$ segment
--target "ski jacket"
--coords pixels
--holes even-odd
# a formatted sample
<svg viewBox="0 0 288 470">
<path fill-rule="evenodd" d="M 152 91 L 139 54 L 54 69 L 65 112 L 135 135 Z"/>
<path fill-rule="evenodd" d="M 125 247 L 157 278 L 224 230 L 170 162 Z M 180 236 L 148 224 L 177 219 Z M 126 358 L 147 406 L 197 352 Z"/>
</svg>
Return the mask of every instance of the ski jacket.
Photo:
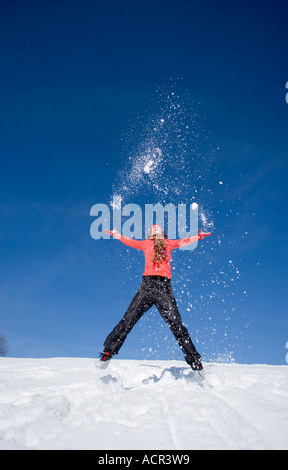
<svg viewBox="0 0 288 470">
<path fill-rule="evenodd" d="M 198 235 L 184 239 L 173 240 L 167 239 L 165 240 L 166 244 L 166 248 L 167 258 L 159 263 L 155 264 L 153 263 L 154 245 L 154 239 L 141 240 L 137 240 L 126 237 L 122 235 L 119 240 L 126 245 L 143 251 L 145 256 L 145 265 L 144 276 L 149 276 L 154 275 L 167 277 L 171 279 L 171 253 L 173 249 L 179 248 L 190 244 L 198 241 Z"/>
</svg>

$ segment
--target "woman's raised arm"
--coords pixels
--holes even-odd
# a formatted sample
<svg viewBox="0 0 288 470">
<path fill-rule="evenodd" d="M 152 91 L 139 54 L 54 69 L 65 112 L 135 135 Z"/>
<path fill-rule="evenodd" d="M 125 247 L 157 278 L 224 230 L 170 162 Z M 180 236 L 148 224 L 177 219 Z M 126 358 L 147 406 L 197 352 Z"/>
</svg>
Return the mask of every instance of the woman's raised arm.
<svg viewBox="0 0 288 470">
<path fill-rule="evenodd" d="M 129 238 L 119 234 L 119 233 L 114 227 L 113 231 L 105 230 L 105 233 L 107 233 L 119 240 L 126 245 L 134 248 L 137 249 L 143 250 L 146 240 L 137 240 Z"/>
</svg>

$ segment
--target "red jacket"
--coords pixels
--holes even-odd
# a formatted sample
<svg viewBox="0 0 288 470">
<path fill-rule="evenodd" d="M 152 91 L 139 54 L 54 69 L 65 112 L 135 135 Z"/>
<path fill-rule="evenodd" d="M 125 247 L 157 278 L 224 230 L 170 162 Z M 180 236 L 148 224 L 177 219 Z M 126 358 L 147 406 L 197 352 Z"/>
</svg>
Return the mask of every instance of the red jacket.
<svg viewBox="0 0 288 470">
<path fill-rule="evenodd" d="M 153 264 L 154 243 L 154 239 L 140 240 L 131 239 L 122 235 L 121 234 L 120 241 L 129 246 L 143 251 L 145 256 L 145 265 L 144 276 L 156 275 L 171 278 L 171 251 L 174 249 L 191 244 L 192 243 L 198 241 L 198 235 L 184 239 L 173 240 L 167 239 L 165 240 L 166 244 L 166 248 L 167 258 L 157 265 Z"/>
</svg>

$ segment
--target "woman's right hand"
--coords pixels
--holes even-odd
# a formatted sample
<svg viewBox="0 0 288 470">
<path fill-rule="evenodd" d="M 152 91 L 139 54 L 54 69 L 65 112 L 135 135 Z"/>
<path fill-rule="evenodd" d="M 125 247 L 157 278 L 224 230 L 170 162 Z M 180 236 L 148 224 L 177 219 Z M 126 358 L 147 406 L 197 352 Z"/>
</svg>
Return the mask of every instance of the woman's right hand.
<svg viewBox="0 0 288 470">
<path fill-rule="evenodd" d="M 105 231 L 104 229 L 105 233 L 109 234 L 115 238 L 118 239 L 122 238 L 121 237 L 121 236 L 117 230 L 116 229 L 115 227 L 112 231 L 106 230 Z"/>
<path fill-rule="evenodd" d="M 198 234 L 198 240 L 203 240 L 203 238 L 211 235 L 211 234 L 210 232 L 206 233 L 203 233 L 201 229 L 200 230 Z"/>
</svg>

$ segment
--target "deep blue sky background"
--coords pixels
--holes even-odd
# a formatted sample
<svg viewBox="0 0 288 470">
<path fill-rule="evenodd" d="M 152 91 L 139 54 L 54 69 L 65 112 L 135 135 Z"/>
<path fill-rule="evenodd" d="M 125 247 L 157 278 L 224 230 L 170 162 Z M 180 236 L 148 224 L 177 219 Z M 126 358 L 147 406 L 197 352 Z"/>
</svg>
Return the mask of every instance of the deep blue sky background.
<svg viewBox="0 0 288 470">
<path fill-rule="evenodd" d="M 139 284 L 143 268 L 142 254 L 109 240 L 94 241 L 90 236 L 90 209 L 93 204 L 109 201 L 129 156 L 141 143 L 150 112 L 156 116 L 158 103 L 165 109 L 165 100 L 172 88 L 180 99 L 189 95 L 197 135 L 197 175 L 201 174 L 206 182 L 187 197 L 187 188 L 178 196 L 182 203 L 199 202 L 213 219 L 213 235 L 193 252 L 177 252 L 173 258 L 173 285 L 183 319 L 205 360 L 214 360 L 220 355 L 240 362 L 284 364 L 288 337 L 287 286 L 287 167 L 288 105 L 285 100 L 288 65 L 287 3 L 283 1 L 252 0 L 232 1 L 157 0 L 100 2 L 91 0 L 25 1 L 8 0 L 0 2 L 0 104 L 0 150 L 1 162 L 0 185 L 0 330 L 7 338 L 9 356 L 30 357 L 65 356 L 97 357 L 106 336 L 125 311 Z M 121 358 L 183 358 L 172 336 L 155 310 L 151 310 L 136 327 L 121 351 Z M 140 204 L 160 202 L 143 192 L 126 200 Z M 195 154 L 184 154 L 188 167 L 193 169 Z M 173 170 L 169 167 L 165 176 L 173 179 Z M 211 169 L 204 172 L 208 160 Z"/>
</svg>

